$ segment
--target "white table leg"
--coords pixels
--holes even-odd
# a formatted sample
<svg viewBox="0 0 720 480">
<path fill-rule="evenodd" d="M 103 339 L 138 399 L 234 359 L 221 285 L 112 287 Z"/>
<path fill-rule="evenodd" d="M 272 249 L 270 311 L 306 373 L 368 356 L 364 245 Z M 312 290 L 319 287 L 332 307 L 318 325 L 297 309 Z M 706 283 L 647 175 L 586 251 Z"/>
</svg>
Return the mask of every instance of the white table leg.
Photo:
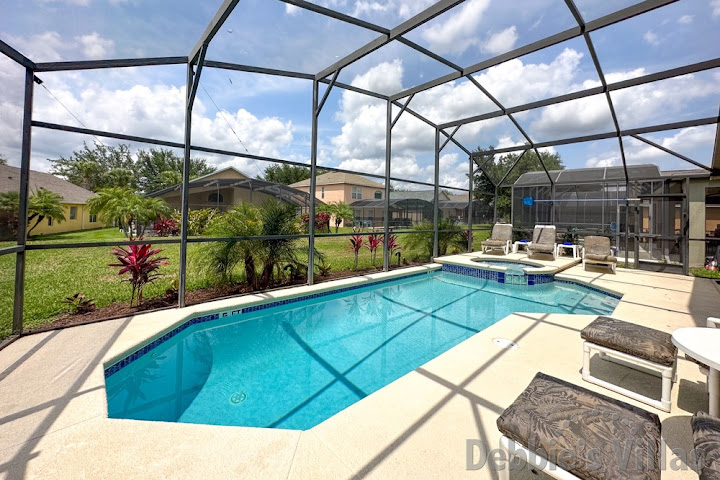
<svg viewBox="0 0 720 480">
<path fill-rule="evenodd" d="M 712 368 L 710 368 L 708 374 L 709 409 L 708 413 L 712 416 L 716 417 L 720 417 L 720 371 Z"/>
</svg>

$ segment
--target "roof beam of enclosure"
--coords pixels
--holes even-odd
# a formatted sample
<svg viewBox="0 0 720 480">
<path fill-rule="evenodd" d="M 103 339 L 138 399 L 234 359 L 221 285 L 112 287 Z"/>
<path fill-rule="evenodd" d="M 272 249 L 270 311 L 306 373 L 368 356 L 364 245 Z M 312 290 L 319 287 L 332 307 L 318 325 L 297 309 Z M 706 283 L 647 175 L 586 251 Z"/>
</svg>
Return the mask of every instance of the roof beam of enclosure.
<svg viewBox="0 0 720 480">
<path fill-rule="evenodd" d="M 36 64 L 31 60 L 12 47 L 8 44 L 1 40 L 0 41 L 0 51 L 12 60 L 26 68 L 28 68 L 32 70 L 36 70 Z"/>
<path fill-rule="evenodd" d="M 148 66 L 155 66 L 185 64 L 188 62 L 188 57 L 163 57 L 141 58 L 103 60 L 72 61 L 54 62 L 45 62 L 37 63 L 37 72 L 69 71 L 98 69 L 117 68 Z"/>
<path fill-rule="evenodd" d="M 712 172 L 712 168 L 706 166 L 681 154 L 674 151 L 652 141 L 638 135 L 631 135 L 631 137 L 643 142 L 656 148 L 664 152 L 674 156 L 692 164 L 693 165 L 698 167 Z"/>
<path fill-rule="evenodd" d="M 297 7 L 333 18 L 339 20 L 382 34 L 389 35 L 391 30 L 366 21 L 364 21 L 353 17 L 319 5 L 302 0 L 280 0 L 280 1 Z"/>
<path fill-rule="evenodd" d="M 613 102 L 610 93 L 607 88 L 607 84 L 603 70 L 598 58 L 591 38 L 587 30 L 585 21 L 576 6 L 573 0 L 565 0 L 566 5 L 575 19 L 581 29 L 584 40 L 589 51 L 605 94 L 607 102 L 616 131 L 626 183 L 628 183 L 629 179 L 623 142 L 620 133 L 620 128 Z"/>
<path fill-rule="evenodd" d="M 634 78 L 610 84 L 607 84 L 607 91 L 614 91 L 641 85 L 684 75 L 716 68 L 720 68 L 720 58 L 714 59 Z M 507 108 L 506 111 L 512 114 L 547 106 L 600 94 L 605 92 L 605 88 L 602 86 L 592 88 L 583 90 L 542 100 L 521 105 Z M 484 114 L 449 122 L 439 125 L 440 128 L 449 128 L 461 124 L 471 123 L 498 117 L 503 115 L 502 111 L 498 110 Z"/>
<path fill-rule="evenodd" d="M 326 77 L 338 69 L 345 67 L 371 53 L 411 30 L 423 24 L 450 9 L 463 2 L 465 0 L 441 0 L 433 5 L 392 29 L 387 33 L 383 33 L 379 37 L 356 50 L 323 70 L 316 75 L 316 79 L 321 79 Z"/>
<path fill-rule="evenodd" d="M 477 72 L 557 44 L 578 37 L 583 33 L 580 27 L 575 27 L 565 31 L 492 58 L 463 69 L 462 74 L 451 74 L 390 96 L 392 100 L 400 99 L 412 93 L 417 93 L 460 77 L 469 75 Z M 585 31 L 590 32 L 605 27 L 678 1 L 680 0 L 646 0 L 635 5 L 615 12 L 587 23 Z"/>
<path fill-rule="evenodd" d="M 188 60 L 193 63 L 197 60 L 203 46 L 207 47 L 216 34 L 230 15 L 239 2 L 239 0 L 224 0 L 214 17 L 188 56 Z"/>
<path fill-rule="evenodd" d="M 49 129 L 108 138 L 113 138 L 121 140 L 182 149 L 185 145 L 182 143 L 162 140 L 103 131 L 39 121 L 32 121 L 32 127 Z M 310 168 L 310 164 L 281 159 L 250 154 L 241 152 L 194 145 L 190 148 L 195 151 L 220 155 L 245 158 L 261 161 L 277 163 L 308 168 Z M 385 175 L 357 172 L 357 171 L 325 166 L 320 167 L 325 170 L 340 173 L 357 174 L 371 178 L 384 179 Z M 391 177 L 390 180 L 427 186 L 433 186 L 434 184 L 427 182 L 422 182 L 395 177 Z M 451 186 L 441 185 L 442 188 L 461 190 Z"/>
</svg>

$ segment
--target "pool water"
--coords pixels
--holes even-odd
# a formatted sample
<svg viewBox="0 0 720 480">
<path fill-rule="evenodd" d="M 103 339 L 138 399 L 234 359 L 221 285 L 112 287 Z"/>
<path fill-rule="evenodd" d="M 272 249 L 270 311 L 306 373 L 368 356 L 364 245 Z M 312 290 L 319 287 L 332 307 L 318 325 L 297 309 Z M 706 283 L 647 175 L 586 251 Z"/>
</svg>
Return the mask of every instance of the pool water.
<svg viewBox="0 0 720 480">
<path fill-rule="evenodd" d="M 108 377 L 106 383 L 109 417 L 192 423 L 302 429 L 308 429 L 416 368 L 513 312 L 534 312 L 588 314 L 610 314 L 619 300 L 578 285 L 555 282 L 536 286 L 514 286 L 446 272 L 433 272 L 299 302 L 219 319 L 190 327 Z"/>
</svg>

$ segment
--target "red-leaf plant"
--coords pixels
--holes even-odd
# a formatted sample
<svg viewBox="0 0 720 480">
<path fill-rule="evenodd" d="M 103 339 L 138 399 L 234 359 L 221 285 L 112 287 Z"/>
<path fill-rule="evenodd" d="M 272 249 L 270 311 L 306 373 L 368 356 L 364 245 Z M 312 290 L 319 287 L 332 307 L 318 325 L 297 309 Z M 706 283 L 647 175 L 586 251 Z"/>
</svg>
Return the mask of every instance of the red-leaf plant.
<svg viewBox="0 0 720 480">
<path fill-rule="evenodd" d="M 354 265 L 354 270 L 357 270 L 358 264 L 358 256 L 359 252 L 362 247 L 363 243 L 363 235 L 355 235 L 349 238 L 350 243 L 350 247 L 353 251 L 355 256 Z"/>
<path fill-rule="evenodd" d="M 369 234 L 367 241 L 367 247 L 371 254 L 372 261 L 372 265 L 375 266 L 376 254 L 377 249 L 383 244 L 383 237 L 379 235 L 375 234 Z"/>
<path fill-rule="evenodd" d="M 131 283 L 132 287 L 132 292 L 130 304 L 132 307 L 137 295 L 137 301 L 136 306 L 140 305 L 142 301 L 142 294 L 144 285 L 152 282 L 161 275 L 157 272 L 161 265 L 168 265 L 167 257 L 157 257 L 161 250 L 157 248 L 152 248 L 152 244 L 141 244 L 139 245 L 131 245 L 121 248 L 114 247 L 112 253 L 117 259 L 119 263 L 109 264 L 112 267 L 120 267 L 119 275 L 129 273 L 130 277 L 123 280 Z M 144 237 L 138 237 L 137 240 L 142 241 Z M 133 241 L 132 236 L 129 241 Z"/>
<path fill-rule="evenodd" d="M 157 236 L 163 237 L 174 236 L 179 234 L 179 229 L 177 225 L 173 219 L 157 219 L 154 223 L 153 228 Z"/>
</svg>

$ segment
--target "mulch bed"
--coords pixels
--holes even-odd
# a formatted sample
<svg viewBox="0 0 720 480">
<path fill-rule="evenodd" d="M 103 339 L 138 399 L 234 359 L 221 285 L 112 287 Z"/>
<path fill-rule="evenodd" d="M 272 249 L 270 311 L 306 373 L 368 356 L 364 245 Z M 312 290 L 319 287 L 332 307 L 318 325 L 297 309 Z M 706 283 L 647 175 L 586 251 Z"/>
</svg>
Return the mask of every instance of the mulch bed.
<svg viewBox="0 0 720 480">
<path fill-rule="evenodd" d="M 50 323 L 37 328 L 28 330 L 25 334 L 97 322 L 98 321 L 126 317 L 155 310 L 177 307 L 177 293 L 169 293 L 165 295 L 145 300 L 140 307 L 131 307 L 126 303 L 115 303 L 84 314 L 75 314 L 68 312 L 60 314 Z M 186 305 L 194 305 L 222 298 L 238 296 L 254 292 L 245 282 L 241 284 L 225 284 L 202 288 L 186 292 Z M 382 266 L 354 271 L 346 271 L 332 272 L 325 276 L 316 276 L 316 283 L 322 283 L 333 280 L 374 273 L 382 272 Z M 280 289 L 305 284 L 304 279 L 293 282 L 289 281 L 275 285 L 273 289 Z M 389 270 L 424 264 L 428 262 L 414 262 L 410 261 L 401 266 L 391 265 Z"/>
</svg>

